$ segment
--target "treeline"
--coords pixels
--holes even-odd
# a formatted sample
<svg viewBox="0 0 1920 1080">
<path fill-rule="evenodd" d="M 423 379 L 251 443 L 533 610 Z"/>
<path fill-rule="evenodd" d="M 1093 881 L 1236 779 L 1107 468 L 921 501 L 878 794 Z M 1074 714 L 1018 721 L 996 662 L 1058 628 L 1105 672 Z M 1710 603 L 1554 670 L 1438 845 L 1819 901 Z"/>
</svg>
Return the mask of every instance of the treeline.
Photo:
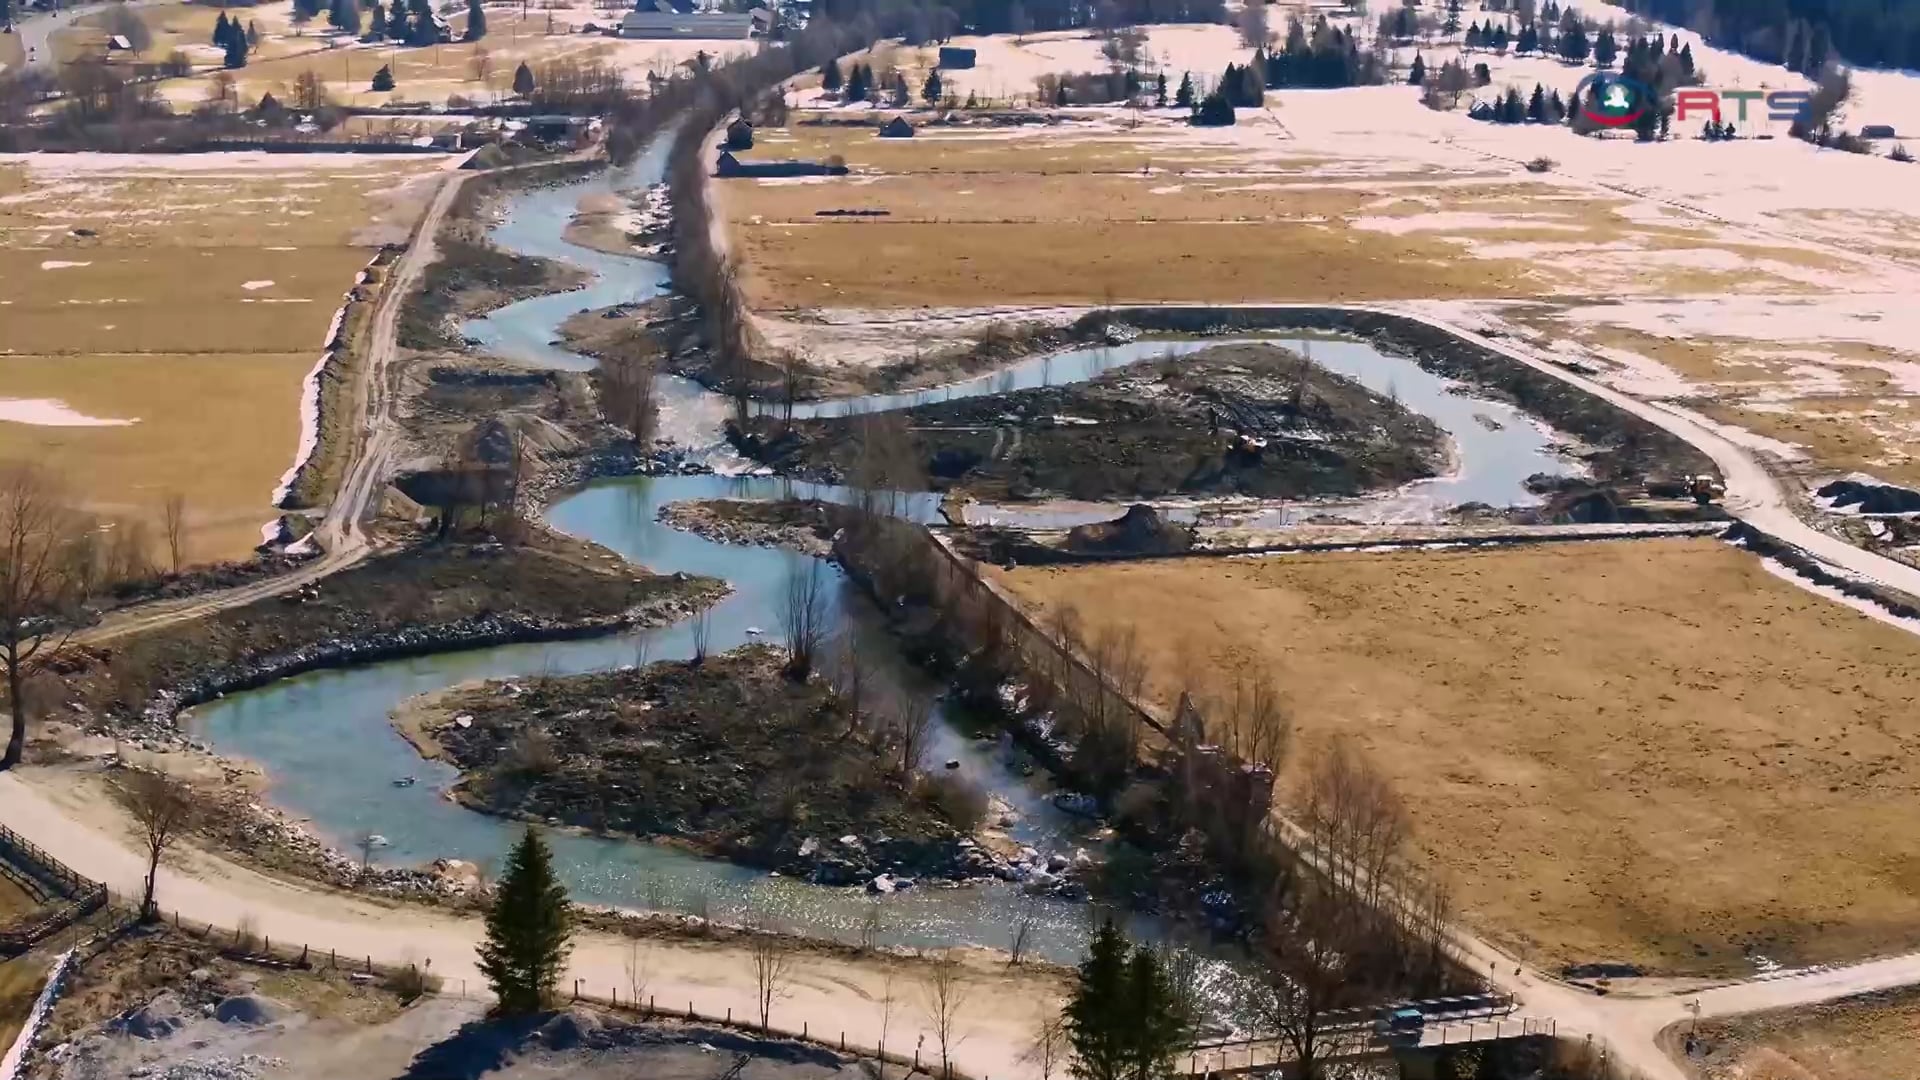
<svg viewBox="0 0 1920 1080">
<path fill-rule="evenodd" d="M 1781 64 L 1809 76 L 1818 76 L 1829 60 L 1837 59 L 1856 64 L 1906 68 L 1920 67 L 1920 5 L 1900 0 L 1622 0 L 1621 6 L 1633 12 L 1695 30 L 1713 44 L 1769 62 Z"/>
<path fill-rule="evenodd" d="M 1269 817 L 1275 784 L 1297 744 L 1278 686 L 1263 672 L 1226 678 L 1197 664 L 1175 676 L 1185 688 L 1173 722 L 1156 731 L 1138 706 L 1151 674 L 1142 644 L 1132 626 L 1086 624 L 1071 605 L 1054 608 L 1038 625 L 1028 624 L 972 575 L 957 571 L 916 526 L 890 517 L 903 461 L 904 421 L 895 413 L 862 420 L 857 465 L 849 477 L 857 506 L 870 511 L 843 529 L 835 551 L 894 620 L 907 656 L 951 681 L 949 701 L 1023 732 L 1076 787 L 1100 798 L 1121 841 L 1110 854 L 1099 885 L 1109 900 L 1135 906 L 1170 907 L 1223 921 L 1222 884 L 1231 892 L 1231 919 L 1259 962 L 1262 977 L 1240 1009 L 1255 1030 L 1283 1041 L 1306 1075 L 1369 1035 L 1330 1023 L 1336 1013 L 1398 999 L 1434 996 L 1463 989 L 1466 979 L 1449 954 L 1447 925 L 1453 909 L 1447 891 L 1412 871 L 1411 814 L 1386 777 L 1362 754 L 1338 740 L 1313 749 L 1296 770 L 1302 778 L 1284 793 L 1299 830 L 1274 826 Z M 1068 1025 L 1085 1037 L 1097 1020 L 1083 1009 Z"/>
<path fill-rule="evenodd" d="M 947 39 L 965 28 L 970 34 L 1024 33 L 1090 27 L 1112 29 L 1150 23 L 1226 23 L 1229 19 L 1223 0 L 1022 0 L 946 0 L 937 4 L 928 0 L 825 0 L 815 6 L 815 14 L 845 27 L 866 18 L 890 27 L 887 36 L 901 35 L 910 45 Z"/>
<path fill-rule="evenodd" d="M 849 26 L 818 18 L 788 38 L 785 48 L 771 49 L 655 86 L 653 94 L 625 101 L 610 117 L 609 151 L 617 161 L 627 160 L 670 119 L 678 117 L 670 153 L 668 188 L 672 213 L 673 277 L 676 291 L 694 305 L 709 381 L 730 391 L 742 415 L 755 384 L 779 381 L 780 368 L 754 361 L 745 305 L 737 284 L 738 268 L 715 244 L 711 211 L 707 201 L 706 141 L 729 115 L 755 111 L 769 95 L 779 95 L 781 82 L 897 30 L 895 26 L 863 15 Z"/>
</svg>

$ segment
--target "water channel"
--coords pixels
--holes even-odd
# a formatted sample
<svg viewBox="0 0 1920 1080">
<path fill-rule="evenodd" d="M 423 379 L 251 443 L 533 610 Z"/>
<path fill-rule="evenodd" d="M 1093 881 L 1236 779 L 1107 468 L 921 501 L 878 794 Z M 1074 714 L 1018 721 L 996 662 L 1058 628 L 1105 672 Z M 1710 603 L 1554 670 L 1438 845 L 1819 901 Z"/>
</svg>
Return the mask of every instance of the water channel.
<svg viewBox="0 0 1920 1080">
<path fill-rule="evenodd" d="M 473 650 L 308 674 L 202 705 L 184 722 L 219 752 L 252 759 L 267 769 L 271 798 L 339 847 L 363 829 L 387 838 L 380 862 L 411 865 L 442 857 L 496 863 L 520 827 L 445 799 L 456 770 L 421 758 L 388 721 L 394 707 L 414 695 L 477 679 L 509 679 L 607 670 L 636 663 L 691 655 L 690 627 L 684 624 L 643 634 Z M 773 632 L 791 553 L 717 543 L 659 524 L 657 511 L 671 502 L 711 498 L 842 497 L 840 490 L 762 477 L 704 475 L 604 480 L 557 500 L 548 514 L 554 527 L 608 547 L 654 570 L 724 577 L 734 589 L 710 616 L 711 647 L 717 652 Z M 577 900 L 604 905 L 705 914 L 725 920 L 752 914 L 816 936 L 854 939 L 875 904 L 861 889 L 818 886 L 651 843 L 553 830 L 556 861 Z M 647 299 L 665 289 L 665 269 L 653 262 L 585 250 L 560 238 L 581 197 L 656 183 L 664 169 L 665 139 L 631 168 L 514 196 L 491 239 L 505 250 L 563 260 L 597 275 L 586 289 L 523 300 L 468 323 L 464 331 L 494 354 L 528 364 L 582 369 L 592 362 L 552 344 L 559 322 L 577 311 Z M 1460 467 L 1445 498 L 1508 504 L 1526 496 L 1518 481 L 1531 472 L 1565 470 L 1536 426 L 1501 406 L 1461 398 L 1410 362 L 1350 341 L 1300 341 L 1316 360 L 1399 396 L 1453 433 Z M 1004 945 L 1021 909 L 1039 904 L 1033 951 L 1064 963 L 1078 959 L 1090 926 L 1089 905 L 1051 899 L 1031 901 L 1014 884 L 987 882 L 961 886 L 924 885 L 884 898 L 878 940 L 892 945 Z M 942 726 L 929 758 L 958 761 L 961 774 L 1006 801 L 1018 818 L 1007 830 L 1019 842 L 1067 855 L 1086 843 L 1086 823 L 1054 808 L 1044 773 L 1027 774 L 1008 742 Z M 922 400 L 1088 378 L 1116 364 L 1219 344 L 1217 340 L 1137 342 L 1120 348 L 1079 350 L 937 391 L 808 405 L 806 412 L 899 407 Z M 705 449 L 718 468 L 740 467 L 716 433 L 726 402 L 685 379 L 662 375 L 663 430 L 686 446 Z M 833 569 L 836 622 L 850 635 L 882 634 L 870 606 Z M 911 692 L 935 694 L 913 671 L 900 664 L 886 676 Z M 909 498 L 907 512 L 924 520 L 934 512 L 934 495 Z M 1129 929 L 1140 938 L 1163 937 L 1166 929 L 1142 918 Z M 890 645 L 876 640 L 865 652 L 892 657 Z M 405 775 L 419 778 L 411 787 L 392 783 Z"/>
</svg>

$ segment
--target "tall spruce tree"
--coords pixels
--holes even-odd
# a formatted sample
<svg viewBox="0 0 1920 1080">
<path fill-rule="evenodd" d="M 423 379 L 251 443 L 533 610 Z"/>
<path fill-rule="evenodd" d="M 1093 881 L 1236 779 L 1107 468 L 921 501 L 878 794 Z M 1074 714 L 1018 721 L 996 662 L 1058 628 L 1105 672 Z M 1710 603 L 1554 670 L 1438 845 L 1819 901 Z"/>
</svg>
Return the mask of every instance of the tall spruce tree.
<svg viewBox="0 0 1920 1080">
<path fill-rule="evenodd" d="M 479 967 L 497 997 L 501 1014 L 524 1014 L 540 1011 L 552 1000 L 570 952 L 571 912 L 565 889 L 554 872 L 548 847 L 530 825 L 509 855 L 486 920 L 486 938 L 479 950 Z"/>
<path fill-rule="evenodd" d="M 1444 33 L 1450 36 L 1460 31 L 1462 11 L 1460 0 L 1447 0 L 1445 11 L 1445 17 L 1442 29 Z"/>
<path fill-rule="evenodd" d="M 1195 91 L 1190 72 L 1183 73 L 1183 77 L 1177 88 L 1174 102 L 1176 107 L 1190 109 L 1195 106 Z"/>
<path fill-rule="evenodd" d="M 1086 960 L 1080 965 L 1072 997 L 1062 1015 L 1075 1059 L 1070 1071 L 1079 1080 L 1142 1080 L 1171 1075 L 1174 1058 L 1189 1041 L 1193 1020 L 1156 955 L 1147 947 L 1130 950 L 1111 920 L 1105 921 L 1093 940 Z"/>
<path fill-rule="evenodd" d="M 1426 75 L 1426 66 L 1422 55 L 1417 52 L 1410 69 L 1408 80 L 1408 85 L 1420 86 L 1424 84 Z"/>
<path fill-rule="evenodd" d="M 244 68 L 247 62 L 249 47 L 245 32 L 236 23 L 230 23 L 225 46 L 224 67 L 230 70 Z"/>
<path fill-rule="evenodd" d="M 821 70 L 822 88 L 828 92 L 834 92 L 840 90 L 844 83 L 843 74 L 836 58 L 830 58 L 823 66 Z"/>
<path fill-rule="evenodd" d="M 223 49 L 227 47 L 228 37 L 233 27 L 223 10 L 218 16 L 213 28 L 211 40 L 212 44 Z"/>
<path fill-rule="evenodd" d="M 407 4 L 404 0 L 389 0 L 388 19 L 385 36 L 390 40 L 396 42 L 407 42 L 409 37 Z"/>
<path fill-rule="evenodd" d="M 942 83 L 938 68 L 930 71 L 921 90 L 921 98 L 930 106 L 937 106 L 942 97 L 943 91 Z"/>
<path fill-rule="evenodd" d="M 482 0 L 467 0 L 468 20 L 464 31 L 463 40 L 468 41 L 476 41 L 484 38 L 487 32 L 487 25 Z"/>
<path fill-rule="evenodd" d="M 396 83 L 392 72 L 389 66 L 384 65 L 376 71 L 371 81 L 370 88 L 372 92 L 388 92 L 395 89 Z"/>
<path fill-rule="evenodd" d="M 535 77 L 526 62 L 522 61 L 517 67 L 514 74 L 512 86 L 513 91 L 516 95 L 527 96 L 535 90 Z"/>
<path fill-rule="evenodd" d="M 385 9 L 380 0 L 373 0 L 370 10 L 370 16 L 367 26 L 367 38 L 377 41 L 384 38 L 387 26 Z"/>
</svg>

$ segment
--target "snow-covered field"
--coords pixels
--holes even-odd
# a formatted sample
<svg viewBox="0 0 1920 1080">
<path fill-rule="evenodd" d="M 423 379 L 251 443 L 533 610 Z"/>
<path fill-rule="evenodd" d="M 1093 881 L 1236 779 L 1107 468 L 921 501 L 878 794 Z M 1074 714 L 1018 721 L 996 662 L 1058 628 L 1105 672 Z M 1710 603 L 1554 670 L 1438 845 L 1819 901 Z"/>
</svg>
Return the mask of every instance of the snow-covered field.
<svg viewBox="0 0 1920 1080">
<path fill-rule="evenodd" d="M 1081 123 L 1011 128 L 922 128 L 913 149 L 845 143 L 856 183 L 729 188 L 746 208 L 736 224 L 759 257 L 801 259 L 788 304 L 809 310 L 802 321 L 763 311 L 763 329 L 772 342 L 859 365 L 926 350 L 938 336 L 970 338 L 993 321 L 976 310 L 997 303 L 1002 321 L 1058 317 L 1060 306 L 1102 299 L 1196 299 L 1156 278 L 1100 278 L 1095 271 L 1131 253 L 1109 247 L 1081 270 L 1063 266 L 1030 287 L 1019 274 L 1053 238 L 1033 227 L 1048 220 L 1141 226 L 1138 243 L 1161 243 L 1172 222 L 1234 222 L 1263 237 L 1276 266 L 1292 252 L 1339 287 L 1255 264 L 1217 299 L 1369 299 L 1365 281 L 1397 276 L 1373 295 L 1511 336 L 1556 359 L 1581 364 L 1623 389 L 1697 412 L 1775 455 L 1920 482 L 1920 317 L 1910 299 L 1920 295 L 1920 166 L 1813 147 L 1756 124 L 1779 137 L 1707 144 L 1678 126 L 1669 142 L 1580 137 L 1563 127 L 1493 125 L 1421 107 L 1418 89 L 1404 84 L 1328 91 L 1280 90 L 1231 128 L 1191 129 L 1174 110 L 1068 109 Z M 978 51 L 974 70 L 942 73 L 955 96 L 1021 99 L 1041 74 L 1107 69 L 1097 34 L 1055 33 L 955 40 Z M 1204 84 L 1251 52 L 1229 26 L 1149 27 L 1145 52 L 1176 81 L 1188 69 Z M 919 267 L 886 261 L 888 246 L 938 252 L 941 232 L 917 224 L 1007 229 L 1004 245 L 977 240 L 952 252 L 978 275 L 944 304 L 913 288 Z M 1889 124 L 1920 136 L 1920 75 L 1856 70 L 1845 124 Z M 1691 32 L 1660 28 L 1688 44 L 1712 88 L 1805 88 L 1799 75 L 1710 47 Z M 1565 95 L 1590 68 L 1478 51 L 1468 60 L 1490 64 L 1493 92 L 1540 83 Z M 856 242 L 887 237 L 867 272 L 810 260 L 832 247 L 820 228 Z M 826 207 L 859 206 L 889 211 L 889 227 L 821 225 L 805 195 Z M 933 50 L 879 50 L 875 63 L 900 65 L 917 91 Z M 790 97 L 796 106 L 835 107 L 805 78 Z M 1581 11 L 1626 31 L 1627 12 L 1590 2 Z M 901 283 L 898 299 L 846 284 L 864 277 Z M 1458 51 L 1449 44 L 1418 45 L 1430 69 Z M 1288 6 L 1269 7 L 1271 32 L 1284 33 Z M 1505 19 L 1468 7 L 1462 22 Z M 1523 167 L 1540 156 L 1554 163 L 1545 173 Z M 807 134 L 792 149 L 820 151 Z"/>
</svg>

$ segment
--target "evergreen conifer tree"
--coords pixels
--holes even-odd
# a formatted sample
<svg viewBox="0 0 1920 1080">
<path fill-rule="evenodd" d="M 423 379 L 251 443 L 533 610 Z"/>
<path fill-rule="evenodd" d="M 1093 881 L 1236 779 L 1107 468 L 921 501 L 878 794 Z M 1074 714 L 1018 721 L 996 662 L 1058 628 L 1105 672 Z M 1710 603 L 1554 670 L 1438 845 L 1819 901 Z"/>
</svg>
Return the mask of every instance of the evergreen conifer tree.
<svg viewBox="0 0 1920 1080">
<path fill-rule="evenodd" d="M 223 10 L 218 16 L 213 28 L 211 40 L 213 45 L 223 48 L 227 48 L 228 38 L 232 26 Z"/>
<path fill-rule="evenodd" d="M 244 31 L 240 30 L 237 23 L 230 23 L 225 48 L 224 67 L 231 70 L 245 68 L 248 56 L 248 43 Z"/>
<path fill-rule="evenodd" d="M 1161 72 L 1156 76 L 1155 103 L 1156 107 L 1163 108 L 1168 106 L 1167 83 L 1165 72 Z"/>
<path fill-rule="evenodd" d="M 389 0 L 388 17 L 385 35 L 388 39 L 397 42 L 405 42 L 409 40 L 407 9 L 405 0 Z"/>
<path fill-rule="evenodd" d="M 531 94 L 535 88 L 535 81 L 533 73 L 527 64 L 523 60 L 517 67 L 514 74 L 512 86 L 513 91 L 516 95 L 525 96 Z"/>
<path fill-rule="evenodd" d="M 836 58 L 830 58 L 823 66 L 821 70 L 822 88 L 829 92 L 835 92 L 841 89 L 844 83 L 843 74 Z"/>
<path fill-rule="evenodd" d="M 1460 0 L 1447 0 L 1444 23 L 1442 29 L 1444 33 L 1450 36 L 1460 31 L 1461 5 Z"/>
<path fill-rule="evenodd" d="M 1130 949 L 1109 919 L 1095 936 L 1086 959 L 1080 965 L 1073 994 L 1062 1015 L 1074 1054 L 1073 1075 L 1081 1080 L 1130 1080 L 1171 1075 L 1174 1057 L 1188 1041 L 1193 1022 L 1153 951 L 1143 948 Z M 1218 93 L 1208 96 L 1208 102 L 1220 100 Z"/>
<path fill-rule="evenodd" d="M 485 921 L 486 937 L 479 950 L 479 967 L 497 997 L 501 1014 L 522 1015 L 539 1011 L 552 1000 L 570 951 L 571 913 L 564 886 L 558 880 L 551 863 L 551 852 L 530 825 L 510 852 Z"/>
<path fill-rule="evenodd" d="M 1183 73 L 1183 77 L 1177 89 L 1174 103 L 1177 107 L 1191 109 L 1195 106 L 1195 92 L 1190 72 Z"/>
<path fill-rule="evenodd" d="M 1593 59 L 1596 67 L 1603 69 L 1612 67 L 1617 57 L 1617 44 L 1610 29 L 1603 29 L 1593 43 Z"/>
<path fill-rule="evenodd" d="M 942 97 L 943 90 L 942 82 L 937 68 L 930 71 L 921 90 L 921 97 L 930 107 L 938 104 Z"/>
<path fill-rule="evenodd" d="M 1526 119 L 1536 122 L 1547 122 L 1545 93 L 1542 85 L 1537 82 L 1526 109 Z"/>
<path fill-rule="evenodd" d="M 1410 69 L 1408 80 L 1408 85 L 1421 86 L 1425 83 L 1426 67 L 1422 55 L 1417 52 Z"/>
<path fill-rule="evenodd" d="M 373 77 L 369 88 L 375 92 L 387 92 L 395 89 L 395 80 L 390 68 L 384 65 L 378 69 Z"/>
<path fill-rule="evenodd" d="M 468 0 L 468 20 L 464 31 L 463 40 L 468 41 L 475 41 L 484 38 L 487 32 L 487 25 L 482 0 Z"/>
<path fill-rule="evenodd" d="M 380 0 L 374 0 L 371 7 L 367 28 L 367 37 L 372 40 L 377 41 L 384 38 L 387 25 L 385 9 Z"/>
</svg>

